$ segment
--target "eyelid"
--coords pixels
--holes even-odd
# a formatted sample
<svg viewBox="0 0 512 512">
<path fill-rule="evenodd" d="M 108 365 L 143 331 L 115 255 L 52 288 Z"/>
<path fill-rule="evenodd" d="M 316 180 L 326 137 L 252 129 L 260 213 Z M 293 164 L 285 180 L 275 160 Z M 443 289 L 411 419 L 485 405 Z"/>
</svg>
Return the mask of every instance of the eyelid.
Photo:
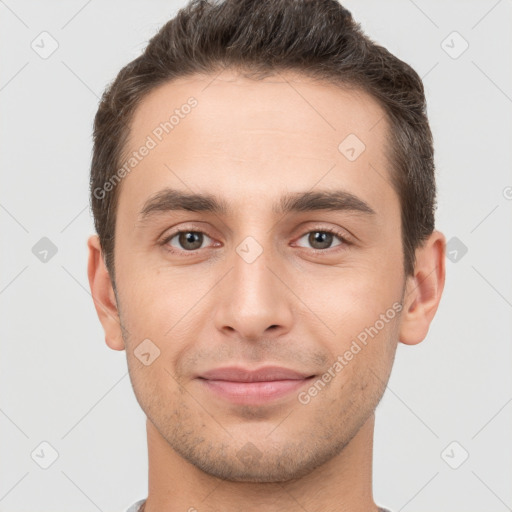
<svg viewBox="0 0 512 512">
<path fill-rule="evenodd" d="M 209 234 L 209 228 L 202 226 L 202 224 L 208 225 L 207 223 L 190 221 L 192 223 L 178 223 L 174 225 L 167 228 L 162 234 L 158 236 L 157 240 L 161 240 L 157 243 L 164 243 L 178 234 L 182 232 L 195 232 L 205 234 L 211 238 L 215 238 Z"/>
<path fill-rule="evenodd" d="M 318 223 L 306 223 L 306 227 L 302 226 L 300 229 L 302 233 L 297 239 L 311 232 L 325 232 L 333 234 L 341 238 L 347 243 L 355 243 L 356 238 L 351 232 L 346 229 L 339 226 L 333 226 L 327 225 L 321 221 Z"/>
</svg>

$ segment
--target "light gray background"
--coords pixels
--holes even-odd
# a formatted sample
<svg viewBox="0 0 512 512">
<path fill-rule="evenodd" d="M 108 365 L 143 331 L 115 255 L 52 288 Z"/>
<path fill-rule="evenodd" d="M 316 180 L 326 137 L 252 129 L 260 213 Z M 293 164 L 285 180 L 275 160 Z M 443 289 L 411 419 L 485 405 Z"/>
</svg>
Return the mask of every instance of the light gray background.
<svg viewBox="0 0 512 512">
<path fill-rule="evenodd" d="M 123 65 L 138 55 L 154 32 L 185 2 L 179 1 L 74 0 L 70 1 L 0 0 L 0 53 L 1 162 L 0 217 L 2 232 L 0 303 L 2 309 L 0 373 L 0 424 L 2 445 L 0 477 L 0 511 L 116 511 L 147 495 L 147 456 L 145 418 L 134 397 L 127 371 L 125 353 L 109 350 L 93 306 L 86 274 L 87 257 L 86 238 L 95 231 L 87 204 L 92 122 L 102 90 Z M 426 340 L 414 348 L 400 344 L 389 386 L 377 411 L 374 464 L 374 494 L 376 502 L 395 511 L 499 512 L 512 509 L 511 260 L 512 11 L 511 1 L 352 0 L 344 2 L 369 35 L 415 68 L 424 79 L 436 149 L 439 195 L 437 226 L 449 239 L 455 237 L 468 248 L 464 256 L 459 249 L 456 262 L 447 260 L 447 282 L 441 304 Z M 48 59 L 42 59 L 30 46 L 43 30 L 49 32 L 60 46 Z M 31 456 L 45 440 L 58 452 L 58 459 L 47 469 L 42 469 Z M 31 250 L 43 236 L 54 242 L 59 252 L 43 264 Z M 457 31 L 470 46 L 458 59 L 450 57 L 464 47 L 453 31 Z M 466 450 L 470 457 L 457 469 L 451 468 L 463 455 Z"/>
</svg>

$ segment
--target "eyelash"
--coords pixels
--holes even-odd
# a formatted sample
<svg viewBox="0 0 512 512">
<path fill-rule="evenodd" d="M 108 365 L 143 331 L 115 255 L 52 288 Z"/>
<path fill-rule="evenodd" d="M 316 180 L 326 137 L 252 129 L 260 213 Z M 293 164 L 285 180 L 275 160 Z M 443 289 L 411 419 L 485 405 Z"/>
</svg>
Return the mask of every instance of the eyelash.
<svg viewBox="0 0 512 512">
<path fill-rule="evenodd" d="M 327 233 L 334 235 L 340 239 L 341 244 L 337 246 L 324 249 L 310 249 L 314 254 L 326 253 L 332 250 L 345 250 L 347 246 L 351 246 L 352 244 L 347 238 L 345 234 L 333 228 L 315 228 L 304 233 L 297 239 L 299 240 L 309 234 L 314 232 Z M 182 250 L 178 250 L 167 245 L 171 240 L 182 233 L 200 233 L 207 236 L 208 238 L 213 239 L 213 238 L 203 231 L 191 229 L 179 229 L 168 236 L 160 243 L 169 253 L 190 256 L 198 255 L 197 253 L 200 249 L 190 251 Z M 300 247 L 304 249 L 306 247 Z"/>
</svg>

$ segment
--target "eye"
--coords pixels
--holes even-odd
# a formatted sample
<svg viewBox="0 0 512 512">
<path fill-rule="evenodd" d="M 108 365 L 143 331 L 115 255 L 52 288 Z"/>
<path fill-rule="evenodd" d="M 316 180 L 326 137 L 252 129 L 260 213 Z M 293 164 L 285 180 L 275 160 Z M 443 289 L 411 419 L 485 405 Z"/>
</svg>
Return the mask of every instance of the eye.
<svg viewBox="0 0 512 512">
<path fill-rule="evenodd" d="M 211 242 L 213 241 L 210 237 L 201 231 L 182 229 L 176 231 L 165 238 L 161 243 L 169 252 L 178 254 L 189 253 L 192 255 L 202 248 L 205 238 Z M 307 237 L 307 243 L 309 243 L 314 251 L 326 252 L 326 250 L 341 246 L 349 246 L 350 242 L 344 233 L 330 228 L 312 230 L 304 234 L 299 241 Z M 340 242 L 333 246 L 333 242 L 337 237 Z"/>
<path fill-rule="evenodd" d="M 301 240 L 307 236 L 307 242 L 311 245 L 314 250 L 319 250 L 321 251 L 342 245 L 350 245 L 344 234 L 334 229 L 315 229 L 317 230 L 310 231 L 303 235 L 299 240 Z M 334 238 L 338 238 L 341 242 L 333 247 L 332 245 Z"/>
<path fill-rule="evenodd" d="M 174 249 L 168 248 L 172 252 L 186 251 L 188 252 L 195 251 L 201 248 L 202 245 L 205 238 L 211 240 L 211 238 L 203 232 L 190 230 L 180 230 L 168 236 L 161 244 L 172 247 Z"/>
</svg>

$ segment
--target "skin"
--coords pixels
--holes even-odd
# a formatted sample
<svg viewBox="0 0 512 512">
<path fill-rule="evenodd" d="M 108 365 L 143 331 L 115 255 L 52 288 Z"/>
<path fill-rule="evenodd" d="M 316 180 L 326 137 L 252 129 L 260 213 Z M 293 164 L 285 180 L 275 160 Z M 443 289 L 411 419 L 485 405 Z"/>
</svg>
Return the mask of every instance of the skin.
<svg viewBox="0 0 512 512">
<path fill-rule="evenodd" d="M 96 235 L 89 237 L 89 282 L 108 347 L 125 351 L 133 390 L 148 419 L 149 493 L 145 511 L 297 511 L 378 511 L 372 495 L 372 456 L 375 410 L 388 382 L 398 341 L 412 346 L 424 340 L 440 301 L 445 279 L 443 234 L 436 230 L 416 253 L 415 275 L 404 276 L 399 199 L 389 182 L 390 170 L 386 155 L 387 122 L 377 101 L 360 91 L 343 89 L 288 72 L 255 82 L 227 69 L 218 77 L 197 75 L 164 84 L 145 97 L 134 114 L 127 151 L 135 151 L 160 122 L 193 95 L 199 103 L 121 182 L 116 228 L 115 294 Z M 299 403 L 296 392 L 261 405 L 237 405 L 213 395 L 195 376 L 199 372 L 230 364 L 256 368 L 272 363 L 322 377 L 365 328 L 374 324 L 396 302 L 404 308 L 378 332 L 308 404 Z M 323 210 L 275 215 L 271 208 L 284 193 L 336 189 L 347 190 L 370 205 L 376 215 Z M 208 193 L 225 200 L 232 211 L 228 216 L 203 212 L 167 211 L 142 224 L 138 215 L 148 197 L 168 186 L 185 192 Z M 350 132 L 365 142 L 366 150 L 352 163 L 337 148 Z M 180 228 L 205 234 L 195 250 L 177 236 L 166 244 L 178 252 L 170 253 L 159 242 Z M 247 236 L 254 237 L 264 252 L 250 264 L 235 251 Z M 161 354 L 146 367 L 133 352 L 147 338 L 159 348 Z M 348 246 L 334 235 L 325 249 L 311 236 L 323 229 L 335 228 L 351 236 Z M 257 455 L 249 462 L 238 457 L 249 445 Z"/>
</svg>

